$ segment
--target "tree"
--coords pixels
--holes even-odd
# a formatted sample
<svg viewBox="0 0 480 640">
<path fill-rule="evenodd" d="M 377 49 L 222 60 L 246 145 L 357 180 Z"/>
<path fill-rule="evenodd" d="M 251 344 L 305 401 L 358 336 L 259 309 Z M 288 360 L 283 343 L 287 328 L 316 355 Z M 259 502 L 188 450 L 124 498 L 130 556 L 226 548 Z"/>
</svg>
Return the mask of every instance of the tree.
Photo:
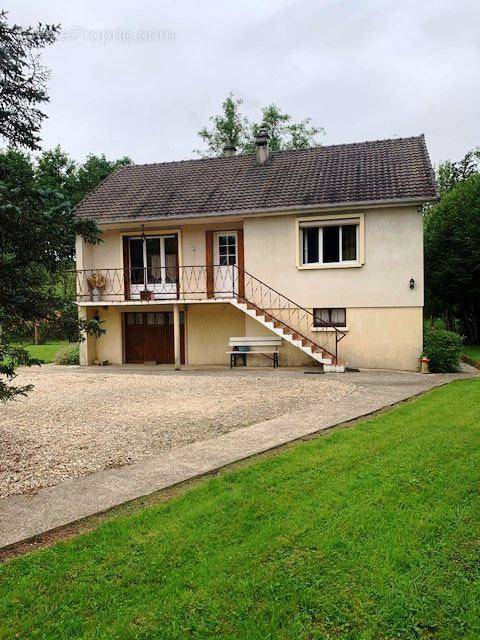
<svg viewBox="0 0 480 640">
<path fill-rule="evenodd" d="M 320 143 L 316 140 L 316 136 L 325 132 L 322 128 L 311 126 L 311 119 L 309 118 L 297 123 L 292 122 L 292 116 L 282 112 L 280 108 L 273 103 L 262 109 L 262 122 L 251 124 L 247 141 L 243 148 L 244 153 L 255 153 L 257 132 L 261 126 L 266 126 L 270 136 L 269 146 L 272 151 L 279 151 L 293 149 L 302 149 L 309 148 L 313 146 L 319 146 Z"/>
<path fill-rule="evenodd" d="M 125 156 L 117 160 L 108 160 L 104 154 L 98 155 L 89 154 L 84 163 L 79 165 L 58 145 L 54 149 L 41 153 L 36 164 L 35 175 L 38 186 L 45 187 L 61 192 L 70 202 L 74 206 L 78 203 L 104 179 L 117 168 L 132 163 L 131 159 Z"/>
<path fill-rule="evenodd" d="M 436 177 L 440 195 L 443 195 L 452 189 L 460 182 L 467 179 L 470 176 L 480 171 L 480 147 L 468 152 L 461 161 L 455 162 L 448 160 L 439 165 L 436 172 Z"/>
<path fill-rule="evenodd" d="M 29 390 L 25 387 L 16 387 L 7 383 L 15 376 L 15 368 L 20 365 L 37 364 L 23 349 L 12 346 L 8 338 L 11 332 L 20 330 L 29 323 L 42 320 L 47 321 L 58 316 L 67 302 L 59 284 L 61 275 L 72 261 L 75 235 L 80 233 L 87 242 L 95 243 L 100 241 L 100 232 L 93 221 L 76 219 L 70 203 L 61 192 L 37 185 L 30 158 L 24 153 L 10 149 L 0 154 L 0 214 L 2 221 L 0 229 L 0 312 L 1 343 L 0 348 L 0 373 L 7 377 L 7 382 L 0 380 L 0 400 L 6 400 Z M 77 338 L 82 329 L 99 335 L 103 331 L 96 322 L 77 322 L 76 329 L 71 327 L 72 336 Z"/>
<path fill-rule="evenodd" d="M 242 100 L 230 94 L 222 104 L 222 114 L 210 117 L 210 121 L 213 125 L 209 130 L 206 126 L 197 133 L 207 146 L 207 151 L 195 151 L 201 155 L 208 156 L 221 156 L 226 154 L 226 149 L 233 147 L 240 153 L 254 153 L 257 134 L 260 126 L 266 126 L 270 136 L 270 148 L 274 151 L 293 149 L 302 149 L 320 145 L 317 136 L 324 133 L 323 128 L 311 126 L 311 119 L 306 119 L 297 123 L 293 122 L 291 115 L 283 112 L 278 106 L 273 103 L 262 109 L 262 118 L 259 122 L 251 123 L 241 113 Z"/>
<path fill-rule="evenodd" d="M 225 149 L 232 148 L 239 149 L 243 149 L 246 143 L 246 133 L 248 126 L 248 121 L 241 115 L 240 108 L 244 101 L 239 98 L 236 98 L 230 93 L 222 104 L 222 115 L 211 116 L 209 119 L 213 124 L 212 128 L 203 127 L 198 133 L 201 139 L 207 144 L 208 152 L 195 151 L 201 155 L 208 156 L 220 156 L 225 155 Z"/>
<path fill-rule="evenodd" d="M 38 186 L 60 192 L 66 197 L 72 200 L 76 190 L 77 175 L 77 165 L 58 144 L 54 149 L 45 151 L 38 157 L 35 169 L 35 179 Z"/>
<path fill-rule="evenodd" d="M 11 384 L 18 366 L 37 364 L 24 349 L 13 345 L 9 339 L 9 333 L 25 324 L 56 316 L 63 307 L 65 299 L 58 285 L 58 275 L 73 258 L 73 237 L 78 233 L 88 242 L 95 243 L 100 241 L 100 231 L 93 221 L 76 219 L 70 202 L 60 190 L 51 187 L 48 180 L 39 185 L 29 156 L 12 148 L 21 147 L 32 150 L 38 148 L 40 124 L 45 116 L 35 105 L 48 101 L 46 86 L 47 73 L 34 53 L 38 49 L 54 41 L 58 29 L 54 26 L 23 27 L 7 25 L 6 12 L 0 14 L 0 36 L 2 45 L 0 53 L 0 136 L 11 146 L 9 150 L 0 154 L 0 291 L 0 401 L 6 400 L 27 392 L 31 386 L 18 387 Z M 77 334 L 82 330 L 98 335 L 103 332 L 97 321 L 81 322 L 75 322 Z M 43 177 L 52 173 L 53 160 L 48 158 L 42 166 Z"/>
<path fill-rule="evenodd" d="M 444 315 L 453 325 L 453 319 L 458 318 L 469 341 L 475 343 L 480 343 L 480 173 L 475 173 L 457 183 L 451 190 L 443 195 L 439 203 L 430 209 L 425 215 L 425 258 L 427 311 L 435 315 Z"/>
<path fill-rule="evenodd" d="M 54 42 L 60 26 L 39 24 L 35 27 L 22 27 L 18 25 L 9 25 L 7 21 L 7 12 L 1 10 L 0 17 L 0 136 L 11 145 L 35 149 L 39 148 L 39 131 L 43 120 L 46 116 L 37 106 L 49 101 L 45 85 L 49 73 L 39 62 L 38 50 Z"/>
<path fill-rule="evenodd" d="M 111 173 L 119 167 L 132 164 L 131 159 L 126 156 L 114 161 L 107 160 L 104 154 L 98 155 L 89 154 L 84 164 L 80 165 L 76 173 L 74 192 L 72 196 L 72 204 L 76 205 L 92 190 Z"/>
</svg>

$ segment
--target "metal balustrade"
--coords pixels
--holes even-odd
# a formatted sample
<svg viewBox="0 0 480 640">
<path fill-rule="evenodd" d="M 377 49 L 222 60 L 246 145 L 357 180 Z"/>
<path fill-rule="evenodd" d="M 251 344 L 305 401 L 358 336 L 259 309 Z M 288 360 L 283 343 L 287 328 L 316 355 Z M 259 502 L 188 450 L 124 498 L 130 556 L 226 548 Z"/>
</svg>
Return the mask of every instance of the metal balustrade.
<svg viewBox="0 0 480 640">
<path fill-rule="evenodd" d="M 105 302 L 139 301 L 148 302 L 171 300 L 189 302 L 216 299 L 234 299 L 245 304 L 257 314 L 300 341 L 305 346 L 310 346 L 314 352 L 322 352 L 338 362 L 338 343 L 347 334 L 336 327 L 314 316 L 312 311 L 303 307 L 237 265 L 203 265 L 199 266 L 180 266 L 173 268 L 105 268 L 67 272 L 65 287 L 75 296 L 78 303 L 93 301 L 98 303 Z"/>
</svg>

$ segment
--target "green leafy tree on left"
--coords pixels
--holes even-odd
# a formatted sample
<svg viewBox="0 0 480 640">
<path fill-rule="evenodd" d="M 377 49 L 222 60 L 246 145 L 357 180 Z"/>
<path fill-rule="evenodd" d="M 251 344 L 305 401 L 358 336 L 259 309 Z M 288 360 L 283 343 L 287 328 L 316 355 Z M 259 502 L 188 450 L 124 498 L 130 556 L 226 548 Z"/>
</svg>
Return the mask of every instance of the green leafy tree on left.
<svg viewBox="0 0 480 640">
<path fill-rule="evenodd" d="M 12 385 L 18 366 L 36 364 L 23 348 L 15 346 L 9 336 L 26 324 L 45 319 L 60 314 L 65 301 L 58 288 L 58 276 L 72 260 L 75 234 L 79 234 L 89 243 L 100 242 L 100 231 L 93 221 L 76 219 L 69 197 L 47 180 L 38 181 L 28 155 L 18 149 L 36 150 L 39 145 L 39 130 L 45 115 L 38 106 L 48 101 L 46 86 L 47 72 L 39 65 L 38 50 L 54 41 L 58 30 L 55 26 L 20 27 L 8 24 L 6 12 L 0 12 L 0 37 L 2 44 L 0 55 L 0 81 L 2 88 L 0 99 L 0 137 L 11 147 L 0 154 L 0 402 L 26 393 L 30 387 Z M 99 335 L 103 330 L 96 321 L 81 322 L 77 320 L 71 328 L 77 335 L 84 330 Z M 66 162 L 65 175 L 71 170 Z"/>
</svg>

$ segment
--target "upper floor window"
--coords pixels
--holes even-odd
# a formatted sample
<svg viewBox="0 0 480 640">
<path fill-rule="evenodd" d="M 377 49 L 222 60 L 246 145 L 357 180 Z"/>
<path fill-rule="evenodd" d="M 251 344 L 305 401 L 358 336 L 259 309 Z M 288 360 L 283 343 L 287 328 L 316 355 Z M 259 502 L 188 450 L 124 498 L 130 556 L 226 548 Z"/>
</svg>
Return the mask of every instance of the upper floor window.
<svg viewBox="0 0 480 640">
<path fill-rule="evenodd" d="M 309 226 L 305 222 L 305 226 L 301 225 L 301 261 L 303 265 L 320 264 L 332 264 L 357 263 L 359 256 L 359 224 L 349 224 L 346 220 L 345 224 L 339 223 Z"/>
</svg>

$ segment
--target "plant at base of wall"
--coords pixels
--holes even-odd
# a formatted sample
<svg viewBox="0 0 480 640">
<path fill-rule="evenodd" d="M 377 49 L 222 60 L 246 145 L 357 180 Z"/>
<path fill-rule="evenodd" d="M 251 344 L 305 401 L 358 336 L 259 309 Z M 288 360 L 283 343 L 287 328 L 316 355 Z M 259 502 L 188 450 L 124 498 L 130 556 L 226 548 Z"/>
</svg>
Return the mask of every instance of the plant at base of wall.
<svg viewBox="0 0 480 640">
<path fill-rule="evenodd" d="M 79 365 L 79 346 L 74 344 L 63 347 L 57 352 L 54 358 L 55 364 L 64 365 Z"/>
<path fill-rule="evenodd" d="M 424 351 L 423 356 L 429 358 L 429 368 L 432 373 L 444 373 L 455 372 L 458 370 L 463 339 L 459 334 L 446 329 L 443 321 L 439 319 L 435 320 L 424 322 Z"/>
</svg>

